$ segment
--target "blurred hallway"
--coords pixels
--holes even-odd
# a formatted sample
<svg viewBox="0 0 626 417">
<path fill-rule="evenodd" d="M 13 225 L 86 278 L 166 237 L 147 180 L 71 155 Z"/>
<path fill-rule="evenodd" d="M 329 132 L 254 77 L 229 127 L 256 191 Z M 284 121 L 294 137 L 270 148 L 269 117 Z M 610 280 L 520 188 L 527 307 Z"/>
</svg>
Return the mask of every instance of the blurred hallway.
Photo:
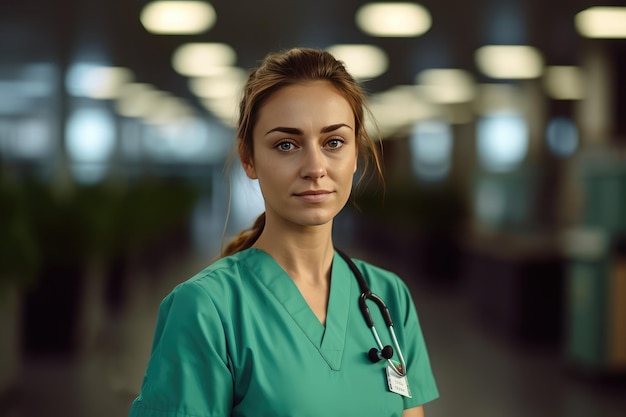
<svg viewBox="0 0 626 417">
<path fill-rule="evenodd" d="M 623 0 L 537 0 L 412 2 L 386 16 L 418 16 L 405 34 L 371 31 L 385 15 L 376 13 L 369 25 L 360 18 L 371 11 L 370 0 L 224 1 L 166 2 L 162 15 L 213 15 L 199 28 L 157 28 L 144 18 L 158 0 L 1 0 L 0 7 L 0 223 L 0 417 L 124 417 L 139 390 L 150 351 L 159 302 L 176 285 L 210 264 L 216 250 L 215 238 L 247 227 L 264 206 L 257 182 L 250 181 L 237 164 L 225 171 L 236 137 L 239 99 L 246 75 L 267 53 L 297 46 L 330 50 L 364 86 L 377 127 L 373 135 L 384 143 L 385 187 L 364 180 L 352 195 L 361 215 L 337 221 L 340 248 L 355 256 L 395 271 L 412 287 L 442 397 L 426 407 L 426 417 L 626 417 L 626 105 L 626 8 Z M 621 371 L 620 382 L 583 374 L 569 362 L 574 356 L 595 372 Z"/>
<path fill-rule="evenodd" d="M 396 266 L 397 270 L 412 288 L 442 397 L 425 407 L 427 417 L 515 417 L 519 416 L 582 417 L 622 417 L 626 408 L 626 383 L 603 382 L 574 375 L 565 368 L 556 346 L 517 344 L 496 335 L 478 321 L 461 289 L 438 286 L 419 278 L 405 266 Z M 156 310 L 161 299 L 174 285 L 202 268 L 210 258 L 206 256 L 185 257 L 161 270 L 158 277 L 136 277 L 128 291 L 132 294 L 118 316 L 101 319 L 102 330 L 78 358 L 26 357 L 17 388 L 0 402 L 0 417 L 110 417 L 125 416 L 131 401 L 137 393 L 148 356 L 156 317 Z M 353 250 L 354 255 L 382 262 L 363 252 Z"/>
</svg>

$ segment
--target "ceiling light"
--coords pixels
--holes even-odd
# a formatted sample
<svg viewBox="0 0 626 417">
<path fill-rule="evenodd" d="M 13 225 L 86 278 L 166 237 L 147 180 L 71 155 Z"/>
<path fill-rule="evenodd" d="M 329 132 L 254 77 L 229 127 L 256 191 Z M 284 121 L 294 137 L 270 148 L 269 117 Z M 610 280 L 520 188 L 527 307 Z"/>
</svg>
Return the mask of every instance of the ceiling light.
<svg viewBox="0 0 626 417">
<path fill-rule="evenodd" d="M 72 65 L 66 76 L 66 83 L 68 91 L 71 95 L 99 99 L 113 99 L 117 97 L 122 86 L 127 83 L 132 81 L 133 75 L 130 70 L 122 67 L 113 67 L 101 65 L 84 63 L 77 63 Z"/>
<path fill-rule="evenodd" d="M 190 116 L 192 113 L 188 104 L 182 99 L 171 95 L 165 94 L 157 101 L 148 114 L 144 115 L 143 119 L 145 123 L 155 125 L 161 125 L 174 123 Z"/>
<path fill-rule="evenodd" d="M 626 38 L 626 7 L 592 7 L 578 13 L 575 17 L 575 24 L 578 31 L 581 35 L 590 38 Z"/>
<path fill-rule="evenodd" d="M 239 112 L 238 105 L 238 100 L 234 97 L 225 97 L 221 98 L 205 99 L 202 102 L 205 108 L 218 118 L 221 122 L 230 127 L 236 127 Z"/>
<path fill-rule="evenodd" d="M 126 117 L 145 117 L 151 112 L 159 98 L 163 97 L 165 93 L 158 90 L 150 84 L 140 83 L 131 83 L 125 85 L 121 90 L 115 106 L 117 113 Z"/>
<path fill-rule="evenodd" d="M 155 1 L 146 5 L 143 9 L 140 16 L 141 22 L 147 31 L 158 34 L 196 34 L 204 32 L 211 28 L 215 24 L 216 18 L 216 14 L 214 8 L 208 3 L 201 1 Z"/>
<path fill-rule="evenodd" d="M 439 108 L 431 103 L 421 100 L 416 85 L 399 85 L 390 89 L 372 96 L 370 100 L 371 109 L 374 117 L 380 129 L 385 136 L 396 131 L 409 128 L 418 120 L 433 118 L 439 115 Z"/>
<path fill-rule="evenodd" d="M 196 78 L 192 78 L 189 83 L 191 91 L 197 96 L 203 98 L 210 98 L 235 97 L 239 96 L 247 77 L 247 72 L 241 68 L 235 67 L 230 67 L 221 74 L 209 77 Z"/>
<path fill-rule="evenodd" d="M 67 120 L 65 145 L 69 156 L 72 162 L 93 163 L 104 162 L 113 154 L 115 147 L 115 125 L 112 115 L 103 107 L 81 107 L 72 111 Z"/>
<path fill-rule="evenodd" d="M 583 98 L 584 92 L 583 76 L 580 68 L 573 66 L 551 66 L 546 68 L 543 80 L 546 91 L 551 98 L 562 100 L 578 100 Z"/>
<path fill-rule="evenodd" d="M 474 103 L 476 113 L 483 115 L 487 115 L 495 113 L 510 112 L 519 112 L 522 106 L 520 100 L 520 92 L 517 86 L 510 84 L 501 84 L 482 84 L 477 86 L 478 92 L 477 98 Z"/>
<path fill-rule="evenodd" d="M 87 96 L 96 99 L 113 99 L 117 98 L 123 85 L 132 81 L 133 77 L 132 72 L 128 69 L 120 67 L 99 67 L 94 69 L 91 87 L 87 93 Z"/>
<path fill-rule="evenodd" d="M 469 72 L 459 69 L 429 69 L 419 73 L 416 79 L 422 90 L 431 102 L 446 104 L 470 102 L 475 97 L 475 82 L 473 77 Z"/>
<path fill-rule="evenodd" d="M 236 54 L 233 48 L 226 44 L 222 43 L 189 43 L 181 46 L 173 53 L 172 64 L 174 69 L 182 75 L 195 77 L 212 76 L 223 72 L 235 63 L 236 59 Z"/>
<path fill-rule="evenodd" d="M 431 15 L 426 8 L 418 4 L 406 2 L 393 2 L 389 3 L 370 3 L 363 6 L 357 11 L 355 19 L 357 24 L 361 30 L 368 34 L 375 36 L 388 37 L 412 37 L 419 36 L 428 31 L 432 23 Z"/>
<path fill-rule="evenodd" d="M 539 77 L 542 73 L 543 69 L 543 59 L 539 51 L 535 47 L 520 45 L 487 45 L 479 48 L 475 53 L 476 64 L 482 73 L 492 78 L 501 79 L 530 79 Z"/>
<path fill-rule="evenodd" d="M 476 143 L 479 160 L 482 167 L 491 172 L 508 172 L 512 171 L 521 165 L 528 154 L 529 144 L 529 129 L 527 120 L 519 113 L 512 112 L 510 113 L 498 113 L 484 116 L 478 119 L 476 126 Z"/>
<path fill-rule="evenodd" d="M 337 44 L 326 49 L 337 59 L 343 62 L 349 73 L 356 79 L 367 79 L 376 77 L 384 73 L 388 67 L 388 59 L 386 53 L 380 48 L 374 45 L 356 44 Z"/>
</svg>

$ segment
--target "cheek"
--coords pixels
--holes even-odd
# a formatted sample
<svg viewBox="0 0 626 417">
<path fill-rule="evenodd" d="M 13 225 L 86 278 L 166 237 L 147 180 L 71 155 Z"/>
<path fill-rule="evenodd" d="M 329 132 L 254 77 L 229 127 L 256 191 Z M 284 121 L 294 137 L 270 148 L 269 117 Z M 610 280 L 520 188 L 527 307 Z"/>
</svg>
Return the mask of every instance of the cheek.
<svg viewBox="0 0 626 417">
<path fill-rule="evenodd" d="M 261 163 L 257 168 L 258 179 L 260 185 L 270 192 L 274 189 L 282 189 L 286 187 L 286 183 L 289 181 L 290 176 L 284 164 L 274 163 Z"/>
<path fill-rule="evenodd" d="M 354 175 L 356 171 L 356 162 L 352 161 L 348 162 L 343 166 L 341 170 L 341 174 L 342 182 L 347 185 L 351 185 L 354 179 Z"/>
</svg>

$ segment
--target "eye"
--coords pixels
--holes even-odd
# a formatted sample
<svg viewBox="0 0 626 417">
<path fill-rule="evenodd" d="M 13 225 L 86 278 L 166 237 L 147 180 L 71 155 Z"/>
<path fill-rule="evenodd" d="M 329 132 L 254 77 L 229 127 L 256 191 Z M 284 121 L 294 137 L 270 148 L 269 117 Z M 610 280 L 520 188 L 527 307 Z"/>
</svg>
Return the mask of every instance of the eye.
<svg viewBox="0 0 626 417">
<path fill-rule="evenodd" d="M 295 149 L 295 145 L 291 142 L 286 141 L 278 143 L 275 147 L 280 151 L 287 152 L 291 151 Z"/>
<path fill-rule="evenodd" d="M 331 139 L 327 141 L 326 146 L 331 149 L 337 149 L 343 146 L 344 142 L 341 138 L 331 138 Z"/>
</svg>

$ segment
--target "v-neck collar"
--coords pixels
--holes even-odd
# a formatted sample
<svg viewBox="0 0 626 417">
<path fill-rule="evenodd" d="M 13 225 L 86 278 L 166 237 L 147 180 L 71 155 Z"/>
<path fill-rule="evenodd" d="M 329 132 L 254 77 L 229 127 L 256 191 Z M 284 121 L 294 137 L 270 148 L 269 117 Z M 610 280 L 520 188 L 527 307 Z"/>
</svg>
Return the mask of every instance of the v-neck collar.
<svg viewBox="0 0 626 417">
<path fill-rule="evenodd" d="M 247 256 L 243 257 L 244 262 L 259 281 L 273 294 L 276 299 L 285 309 L 309 340 L 316 347 L 331 369 L 340 370 L 345 344 L 352 285 L 354 280 L 350 279 L 352 275 L 346 262 L 335 252 L 331 269 L 330 293 L 328 303 L 325 328 L 315 315 L 291 278 L 284 270 L 269 254 L 262 250 L 254 248 L 246 249 Z"/>
</svg>

